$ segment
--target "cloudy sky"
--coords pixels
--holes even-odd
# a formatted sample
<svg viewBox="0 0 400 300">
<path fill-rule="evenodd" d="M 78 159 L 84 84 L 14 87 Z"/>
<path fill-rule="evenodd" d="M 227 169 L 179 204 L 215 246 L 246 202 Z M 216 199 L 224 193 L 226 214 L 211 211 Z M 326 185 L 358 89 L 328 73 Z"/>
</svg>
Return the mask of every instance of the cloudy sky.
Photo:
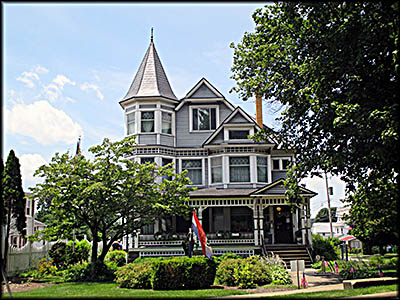
<svg viewBox="0 0 400 300">
<path fill-rule="evenodd" d="M 228 47 L 231 42 L 238 43 L 245 32 L 253 32 L 254 26 L 251 16 L 255 9 L 262 7 L 262 3 L 184 4 L 175 3 L 163 4 L 159 3 L 147 4 L 143 3 L 109 4 L 105 3 L 81 4 L 3 3 L 3 50 L 2 78 L 3 90 L 2 105 L 3 137 L 2 156 L 4 161 L 12 148 L 20 160 L 25 192 L 39 180 L 32 175 L 40 165 L 48 163 L 56 152 L 75 152 L 78 138 L 82 134 L 81 148 L 84 154 L 88 155 L 87 149 L 102 142 L 106 136 L 114 141 L 123 138 L 123 112 L 118 103 L 126 93 L 150 42 L 150 31 L 153 26 L 155 45 L 176 97 L 181 98 L 204 76 L 232 103 L 240 106 L 250 114 L 255 114 L 254 99 L 244 102 L 229 90 L 236 84 L 230 79 L 233 51 Z M 321 208 L 327 206 L 324 179 L 306 179 L 307 187 L 319 193 L 312 201 L 312 216 Z M 344 184 L 336 177 L 329 177 L 329 182 L 334 188 L 332 206 L 342 206 L 338 200 L 344 197 Z M 264 107 L 264 123 L 271 127 L 279 126 L 274 119 L 278 115 L 272 108 Z"/>
</svg>

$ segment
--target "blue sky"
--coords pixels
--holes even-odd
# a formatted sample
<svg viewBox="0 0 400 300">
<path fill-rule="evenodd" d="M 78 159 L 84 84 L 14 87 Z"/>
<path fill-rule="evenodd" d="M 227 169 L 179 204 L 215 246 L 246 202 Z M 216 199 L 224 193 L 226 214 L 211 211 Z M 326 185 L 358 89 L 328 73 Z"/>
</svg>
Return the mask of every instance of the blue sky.
<svg viewBox="0 0 400 300">
<path fill-rule="evenodd" d="M 82 152 L 87 155 L 87 149 L 102 142 L 106 136 L 114 141 L 123 138 L 123 112 L 118 103 L 127 92 L 150 41 L 150 31 L 153 26 L 155 45 L 173 90 L 177 97 L 181 98 L 204 76 L 232 103 L 238 105 L 254 116 L 254 99 L 244 102 L 234 93 L 228 93 L 235 83 L 230 79 L 233 53 L 229 46 L 231 42 L 238 43 L 245 32 L 253 32 L 254 26 L 251 16 L 255 9 L 263 7 L 263 3 L 184 3 L 122 3 L 118 4 L 104 3 L 77 3 L 73 4 L 59 3 L 3 3 L 3 77 L 3 119 L 3 144 L 2 155 L 4 162 L 11 148 L 20 159 L 24 190 L 39 181 L 31 175 L 41 165 L 49 162 L 56 152 L 75 152 L 78 138 L 82 134 Z M 322 207 L 327 207 L 324 180 L 315 178 L 306 180 L 307 187 L 319 193 L 312 201 L 313 216 Z M 344 185 L 337 177 L 330 177 L 330 185 L 334 186 L 333 206 L 341 205 L 338 199 L 344 198 Z M 271 127 L 280 126 L 273 119 L 279 115 L 264 105 L 264 123 Z"/>
</svg>

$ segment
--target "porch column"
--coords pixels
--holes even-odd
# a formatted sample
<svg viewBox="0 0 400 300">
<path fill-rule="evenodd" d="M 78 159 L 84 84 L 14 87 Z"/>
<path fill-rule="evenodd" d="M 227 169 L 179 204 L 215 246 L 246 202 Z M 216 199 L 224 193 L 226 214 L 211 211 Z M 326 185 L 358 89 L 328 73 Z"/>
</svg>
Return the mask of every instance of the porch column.
<svg viewBox="0 0 400 300">
<path fill-rule="evenodd" d="M 301 205 L 301 212 L 300 210 L 301 218 L 301 227 L 304 228 L 306 227 L 305 213 L 306 207 L 305 205 Z M 302 238 L 303 244 L 305 244 L 306 238 L 306 230 L 302 230 Z"/>
<path fill-rule="evenodd" d="M 270 231 L 272 239 L 271 243 L 274 244 L 275 244 L 275 234 L 274 229 L 275 225 L 274 214 L 274 210 L 273 212 L 274 206 L 272 205 L 270 206 L 269 207 L 269 211 L 270 217 L 271 227 Z"/>
<path fill-rule="evenodd" d="M 204 209 L 201 205 L 198 209 L 198 214 L 197 216 L 200 224 L 202 225 L 202 215 L 203 211 L 205 208 Z"/>
<path fill-rule="evenodd" d="M 308 243 L 310 245 L 312 245 L 312 241 L 311 226 L 311 221 L 310 204 L 310 198 L 308 198 L 306 202 L 306 223 L 307 231 Z"/>
<path fill-rule="evenodd" d="M 258 204 L 257 206 L 258 199 L 254 199 L 253 209 L 253 213 L 254 229 L 254 236 L 255 244 L 256 246 L 260 245 L 259 239 L 258 236 L 258 216 Z"/>
</svg>

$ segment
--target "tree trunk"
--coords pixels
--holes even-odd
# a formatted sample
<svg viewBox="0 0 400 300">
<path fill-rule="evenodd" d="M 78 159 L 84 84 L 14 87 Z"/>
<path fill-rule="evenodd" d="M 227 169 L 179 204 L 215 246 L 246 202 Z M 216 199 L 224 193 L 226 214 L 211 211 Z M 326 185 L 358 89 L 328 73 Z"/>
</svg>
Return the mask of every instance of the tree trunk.
<svg viewBox="0 0 400 300">
<path fill-rule="evenodd" d="M 103 246 L 101 254 L 100 254 L 98 259 L 100 260 L 98 261 L 104 261 L 105 257 L 106 256 L 108 251 L 110 247 L 107 243 L 107 241 L 105 237 L 106 236 L 103 232 L 102 236 L 103 236 L 102 240 L 103 244 Z"/>
<path fill-rule="evenodd" d="M 9 238 L 11 223 L 11 207 L 9 207 L 7 217 L 7 225 L 6 234 L 4 238 L 4 256 L 2 260 L 2 267 L 5 272 L 7 272 L 8 251 L 9 249 Z"/>
<path fill-rule="evenodd" d="M 91 262 L 94 263 L 96 262 L 98 257 L 97 258 L 98 244 L 98 235 L 97 230 L 93 231 L 92 232 L 93 241 L 92 244 L 92 249 Z"/>
</svg>

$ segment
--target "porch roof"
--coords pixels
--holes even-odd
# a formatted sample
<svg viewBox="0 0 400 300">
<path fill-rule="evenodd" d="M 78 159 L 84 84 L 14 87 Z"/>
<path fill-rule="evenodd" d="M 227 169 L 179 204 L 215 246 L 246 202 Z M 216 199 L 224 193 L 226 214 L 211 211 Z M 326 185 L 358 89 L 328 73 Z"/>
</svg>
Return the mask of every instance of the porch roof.
<svg viewBox="0 0 400 300">
<path fill-rule="evenodd" d="M 191 198 L 202 197 L 232 197 L 237 196 L 241 197 L 246 196 L 251 196 L 249 195 L 258 189 L 225 189 L 209 188 L 205 188 L 203 189 L 199 189 L 195 191 L 190 192 L 190 196 Z"/>
</svg>

